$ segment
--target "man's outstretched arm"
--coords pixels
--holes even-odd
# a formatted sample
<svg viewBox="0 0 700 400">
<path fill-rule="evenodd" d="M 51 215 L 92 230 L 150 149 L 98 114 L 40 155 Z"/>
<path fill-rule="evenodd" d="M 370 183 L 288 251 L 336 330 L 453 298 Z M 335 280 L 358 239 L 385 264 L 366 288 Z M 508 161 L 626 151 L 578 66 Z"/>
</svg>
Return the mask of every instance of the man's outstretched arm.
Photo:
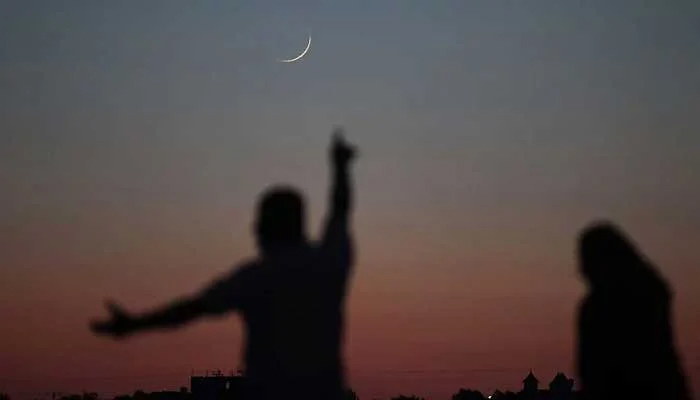
<svg viewBox="0 0 700 400">
<path fill-rule="evenodd" d="M 201 292 L 193 296 L 180 298 L 160 308 L 141 314 L 130 314 L 113 302 L 108 302 L 106 306 L 110 314 L 109 318 L 102 320 L 93 320 L 90 325 L 92 331 L 97 334 L 106 335 L 121 338 L 142 331 L 161 329 L 170 329 L 179 327 L 200 317 L 211 315 L 221 315 L 238 307 L 236 299 L 241 296 L 236 290 L 236 279 L 230 278 L 218 281 Z"/>
<path fill-rule="evenodd" d="M 354 147 L 348 144 L 343 137 L 341 129 L 335 129 L 331 151 L 332 184 L 330 196 L 329 213 L 327 218 L 323 241 L 325 245 L 333 245 L 339 241 L 344 242 L 349 240 L 348 226 L 349 218 L 352 206 L 352 191 L 349 167 L 356 155 L 356 151 Z"/>
</svg>

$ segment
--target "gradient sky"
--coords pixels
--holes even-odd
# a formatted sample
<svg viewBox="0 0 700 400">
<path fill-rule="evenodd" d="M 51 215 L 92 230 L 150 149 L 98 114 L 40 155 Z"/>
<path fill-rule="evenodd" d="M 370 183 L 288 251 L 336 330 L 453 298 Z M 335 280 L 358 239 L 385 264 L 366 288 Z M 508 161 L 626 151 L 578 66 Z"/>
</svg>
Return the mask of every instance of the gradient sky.
<svg viewBox="0 0 700 400">
<path fill-rule="evenodd" d="M 102 300 L 111 296 L 133 311 L 158 305 L 179 294 L 190 293 L 256 251 L 249 230 L 257 195 L 270 183 L 296 184 L 308 194 L 311 232 L 316 233 L 325 209 L 327 183 L 326 152 L 332 125 L 342 123 L 363 152 L 356 169 L 357 203 L 354 226 L 358 245 L 358 263 L 350 297 L 346 351 L 351 383 L 363 399 L 409 393 L 445 400 L 460 387 L 517 389 L 530 367 L 545 384 L 560 370 L 573 376 L 574 310 L 585 288 L 576 273 L 574 239 L 581 228 L 595 218 L 612 218 L 626 229 L 674 285 L 677 338 L 696 393 L 700 393 L 700 106 L 700 3 L 696 1 L 593 0 L 589 1 L 402 0 L 330 2 L 314 1 L 0 1 L 0 345 L 0 388 L 21 400 L 53 392 L 98 391 L 105 395 L 188 386 L 190 370 L 233 369 L 238 365 L 242 337 L 238 317 L 198 324 L 173 334 L 148 334 L 120 344 L 90 335 L 87 319 L 103 315 Z M 301 63 L 275 63 L 302 50 L 311 29 L 314 45 Z"/>
</svg>

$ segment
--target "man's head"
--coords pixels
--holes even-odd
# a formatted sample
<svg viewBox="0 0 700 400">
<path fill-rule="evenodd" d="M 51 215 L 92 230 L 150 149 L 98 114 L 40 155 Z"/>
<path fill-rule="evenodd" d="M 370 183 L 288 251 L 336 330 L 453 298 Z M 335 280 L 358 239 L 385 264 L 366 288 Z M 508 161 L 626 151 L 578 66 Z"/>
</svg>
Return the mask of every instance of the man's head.
<svg viewBox="0 0 700 400">
<path fill-rule="evenodd" d="M 301 243 L 305 240 L 305 210 L 303 197 L 296 189 L 285 186 L 278 186 L 267 190 L 262 195 L 258 207 L 257 218 L 255 230 L 259 246 L 265 251 L 278 245 Z"/>
</svg>

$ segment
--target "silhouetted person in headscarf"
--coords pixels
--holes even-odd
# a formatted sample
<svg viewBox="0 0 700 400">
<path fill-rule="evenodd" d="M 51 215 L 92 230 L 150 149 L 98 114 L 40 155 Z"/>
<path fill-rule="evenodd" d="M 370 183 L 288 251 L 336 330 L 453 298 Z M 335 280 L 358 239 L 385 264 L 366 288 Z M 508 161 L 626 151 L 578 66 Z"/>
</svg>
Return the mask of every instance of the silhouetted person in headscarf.
<svg viewBox="0 0 700 400">
<path fill-rule="evenodd" d="M 658 274 L 650 263 L 639 253 L 622 232 L 611 224 L 601 223 L 589 227 L 580 235 L 579 250 L 581 272 L 587 281 L 590 289 L 580 308 L 579 320 L 578 369 L 584 400 L 653 399 L 677 400 L 690 398 L 681 366 L 676 353 L 672 328 L 671 305 L 671 292 L 667 284 Z"/>
<path fill-rule="evenodd" d="M 93 332 L 121 337 L 140 331 L 159 328 L 176 328 L 203 316 L 220 316 L 231 311 L 241 312 L 245 325 L 246 338 L 245 355 L 248 399 L 315 399 L 332 400 L 341 398 L 345 387 L 342 355 L 344 304 L 353 257 L 349 225 L 352 198 L 349 168 L 356 151 L 336 132 L 331 150 L 333 185 L 330 197 L 330 210 L 321 240 L 317 243 L 308 242 L 305 233 L 305 211 L 302 196 L 294 189 L 285 187 L 275 188 L 265 193 L 259 205 L 255 231 L 260 252 L 259 257 L 238 267 L 197 294 L 181 298 L 162 308 L 140 315 L 130 314 L 112 303 L 107 305 L 111 315 L 109 319 L 92 323 Z"/>
</svg>

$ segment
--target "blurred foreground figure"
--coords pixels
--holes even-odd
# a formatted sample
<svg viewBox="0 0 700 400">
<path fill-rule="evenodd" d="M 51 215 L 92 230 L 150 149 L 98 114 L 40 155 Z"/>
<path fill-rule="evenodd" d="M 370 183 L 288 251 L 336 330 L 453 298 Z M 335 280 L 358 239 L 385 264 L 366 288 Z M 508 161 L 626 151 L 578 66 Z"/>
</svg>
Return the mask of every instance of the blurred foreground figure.
<svg viewBox="0 0 700 400">
<path fill-rule="evenodd" d="M 245 358 L 247 383 L 245 398 L 252 400 L 287 399 L 332 400 L 341 398 L 345 387 L 342 355 L 344 308 L 348 280 L 353 262 L 353 252 L 349 228 L 352 195 L 349 174 L 349 167 L 355 155 L 355 151 L 336 130 L 330 153 L 333 177 L 329 213 L 322 238 L 316 243 L 308 241 L 305 234 L 304 202 L 301 195 L 293 188 L 279 187 L 264 193 L 259 204 L 255 232 L 260 253 L 258 258 L 243 264 L 195 295 L 181 298 L 162 308 L 140 315 L 130 314 L 113 303 L 108 304 L 110 318 L 91 323 L 93 332 L 120 338 L 136 332 L 160 328 L 176 328 L 203 316 L 220 316 L 232 311 L 241 312 L 245 324 L 246 336 Z"/>
<path fill-rule="evenodd" d="M 685 400 L 690 399 L 684 375 L 675 350 L 671 311 L 671 292 L 668 286 L 651 265 L 635 248 L 619 229 L 607 222 L 588 227 L 580 236 L 579 251 L 581 272 L 589 286 L 589 291 L 580 308 L 578 327 L 578 369 L 584 400 L 633 399 Z"/>
</svg>

